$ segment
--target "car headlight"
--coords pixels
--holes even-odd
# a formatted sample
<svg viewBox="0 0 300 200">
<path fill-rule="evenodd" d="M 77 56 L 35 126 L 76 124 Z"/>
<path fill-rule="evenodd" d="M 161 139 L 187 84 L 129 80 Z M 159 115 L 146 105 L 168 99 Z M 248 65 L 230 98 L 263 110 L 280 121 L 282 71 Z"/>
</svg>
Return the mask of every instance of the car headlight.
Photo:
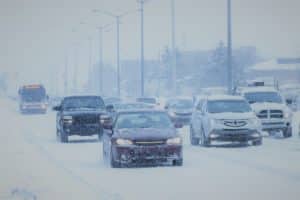
<svg viewBox="0 0 300 200">
<path fill-rule="evenodd" d="M 287 111 L 284 112 L 284 118 L 292 118 L 292 112 L 287 110 Z"/>
<path fill-rule="evenodd" d="M 170 145 L 178 145 L 182 144 L 182 141 L 180 137 L 178 137 L 174 138 L 168 139 L 166 143 Z"/>
<path fill-rule="evenodd" d="M 261 125 L 261 124 L 260 120 L 256 118 L 251 118 L 253 119 L 249 119 L 249 124 L 255 127 L 260 127 Z"/>
<path fill-rule="evenodd" d="M 177 114 L 173 111 L 170 111 L 169 114 L 171 117 L 175 117 L 176 115 Z"/>
<path fill-rule="evenodd" d="M 211 119 L 210 122 L 211 126 L 214 127 L 216 125 L 223 125 L 223 120 L 217 119 Z"/>
<path fill-rule="evenodd" d="M 63 119 L 64 123 L 72 123 L 73 121 L 73 117 L 71 116 L 63 116 Z"/>
<path fill-rule="evenodd" d="M 131 145 L 134 143 L 130 140 L 126 139 L 117 139 L 116 142 L 117 145 Z"/>
</svg>

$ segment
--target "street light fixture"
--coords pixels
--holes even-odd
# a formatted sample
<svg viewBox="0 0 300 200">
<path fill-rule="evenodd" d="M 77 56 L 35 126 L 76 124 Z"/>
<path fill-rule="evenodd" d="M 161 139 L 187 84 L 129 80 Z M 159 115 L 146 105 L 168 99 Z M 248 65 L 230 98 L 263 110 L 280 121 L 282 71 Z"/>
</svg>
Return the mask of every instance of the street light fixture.
<svg viewBox="0 0 300 200">
<path fill-rule="evenodd" d="M 121 94 L 120 83 L 120 19 L 125 16 L 134 12 L 132 11 L 125 12 L 119 15 L 117 15 L 113 13 L 106 11 L 97 9 L 93 9 L 92 12 L 96 13 L 100 13 L 107 16 L 112 17 L 116 20 L 116 29 L 117 35 L 116 33 L 117 41 L 117 53 L 116 51 L 117 57 L 117 91 L 119 98 Z M 136 10 L 133 11 L 136 12 Z"/>
</svg>

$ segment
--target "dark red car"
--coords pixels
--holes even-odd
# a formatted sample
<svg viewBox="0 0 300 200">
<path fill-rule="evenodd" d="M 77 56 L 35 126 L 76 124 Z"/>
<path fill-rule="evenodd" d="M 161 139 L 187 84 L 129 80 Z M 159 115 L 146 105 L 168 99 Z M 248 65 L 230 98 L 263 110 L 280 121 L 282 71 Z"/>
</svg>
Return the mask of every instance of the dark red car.
<svg viewBox="0 0 300 200">
<path fill-rule="evenodd" d="M 180 166 L 183 164 L 182 151 L 182 139 L 177 133 L 176 128 L 167 113 L 163 111 L 149 111 L 142 110 L 138 111 L 129 111 L 119 112 L 113 122 L 107 120 L 103 122 L 104 129 L 103 146 L 103 156 L 106 161 L 110 163 L 111 167 L 123 167 L 157 165 L 169 165 Z"/>
</svg>

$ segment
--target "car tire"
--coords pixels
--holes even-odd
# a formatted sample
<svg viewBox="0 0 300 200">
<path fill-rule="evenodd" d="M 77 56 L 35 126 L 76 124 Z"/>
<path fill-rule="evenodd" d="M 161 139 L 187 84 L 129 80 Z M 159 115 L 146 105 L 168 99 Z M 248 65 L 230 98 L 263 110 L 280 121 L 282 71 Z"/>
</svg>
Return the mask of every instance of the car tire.
<svg viewBox="0 0 300 200">
<path fill-rule="evenodd" d="M 120 168 L 121 167 L 120 164 L 113 159 L 112 152 L 110 152 L 110 164 L 111 168 Z"/>
<path fill-rule="evenodd" d="M 101 128 L 98 134 L 98 138 L 100 142 L 101 141 L 103 140 L 103 128 Z"/>
<path fill-rule="evenodd" d="M 201 141 L 200 139 L 201 143 L 201 146 L 205 147 L 209 147 L 211 142 L 210 141 L 207 137 L 206 139 L 205 133 L 202 127 L 201 131 L 202 129 L 201 134 Z"/>
<path fill-rule="evenodd" d="M 254 146 L 258 146 L 262 145 L 262 139 L 258 140 L 252 141 L 252 145 Z"/>
<path fill-rule="evenodd" d="M 191 145 L 195 146 L 198 145 L 199 145 L 199 138 L 195 138 L 194 135 L 194 131 L 192 126 L 190 124 L 190 141 Z"/>
<path fill-rule="evenodd" d="M 173 162 L 173 166 L 182 166 L 183 164 L 183 159 L 177 159 L 179 160 L 174 160 Z"/>
<path fill-rule="evenodd" d="M 286 128 L 288 129 L 283 130 L 283 137 L 286 138 L 292 137 L 292 129 L 290 128 Z"/>
<path fill-rule="evenodd" d="M 68 136 L 65 132 L 61 131 L 60 134 L 60 141 L 63 143 L 68 143 L 69 142 L 68 137 Z"/>
<path fill-rule="evenodd" d="M 59 129 L 56 129 L 56 139 L 59 143 L 60 141 L 60 136 Z"/>
</svg>

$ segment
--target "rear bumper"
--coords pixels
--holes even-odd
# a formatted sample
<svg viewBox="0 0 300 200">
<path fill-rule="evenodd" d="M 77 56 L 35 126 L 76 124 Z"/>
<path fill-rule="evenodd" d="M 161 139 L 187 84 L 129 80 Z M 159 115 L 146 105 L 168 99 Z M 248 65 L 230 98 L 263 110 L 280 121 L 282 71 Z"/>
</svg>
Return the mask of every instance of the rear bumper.
<svg viewBox="0 0 300 200">
<path fill-rule="evenodd" d="M 112 146 L 112 153 L 113 159 L 121 165 L 132 166 L 141 166 L 154 165 L 167 164 L 171 164 L 174 162 L 181 161 L 182 163 L 182 146 L 180 145 L 173 145 L 145 146 L 141 146 L 133 145 L 128 147 L 122 146 Z"/>
<path fill-rule="evenodd" d="M 237 142 L 256 141 L 261 140 L 262 138 L 262 136 L 260 132 L 256 130 L 215 130 L 210 133 L 209 138 L 210 141 L 220 141 Z"/>
<path fill-rule="evenodd" d="M 103 130 L 101 125 L 99 124 L 95 124 L 77 125 L 69 125 L 65 124 L 63 127 L 64 133 L 65 133 L 70 136 L 72 135 L 87 136 L 97 135 L 101 133 L 102 129 Z"/>
<path fill-rule="evenodd" d="M 22 114 L 33 114 L 46 113 L 47 109 L 45 108 L 40 108 L 34 107 L 36 108 L 21 108 L 20 111 Z"/>
</svg>

